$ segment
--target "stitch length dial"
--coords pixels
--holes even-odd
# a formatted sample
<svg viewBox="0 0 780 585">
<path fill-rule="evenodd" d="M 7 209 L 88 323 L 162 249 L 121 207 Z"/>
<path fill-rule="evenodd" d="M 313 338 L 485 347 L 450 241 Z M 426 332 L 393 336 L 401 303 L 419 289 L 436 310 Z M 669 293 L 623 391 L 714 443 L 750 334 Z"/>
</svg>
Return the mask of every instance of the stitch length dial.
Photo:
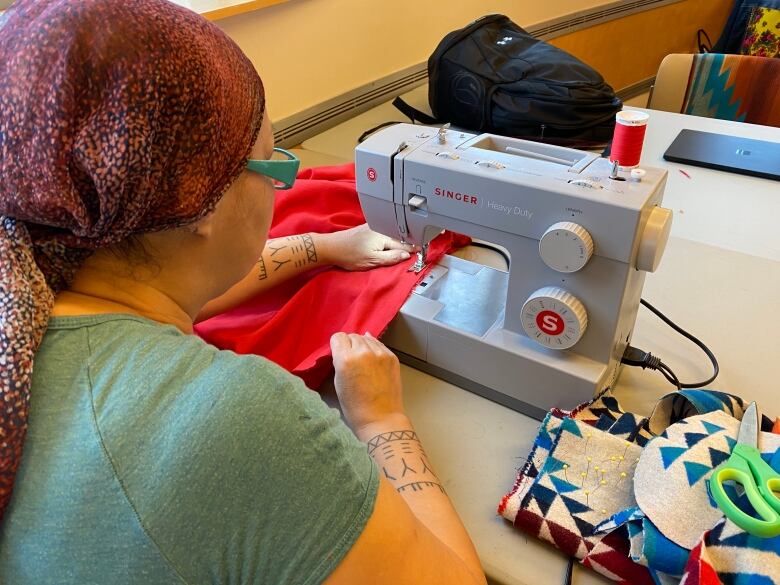
<svg viewBox="0 0 780 585">
<path fill-rule="evenodd" d="M 550 268 L 559 272 L 566 273 L 576 272 L 585 266 L 592 255 L 594 247 L 593 241 L 587 230 L 578 224 L 571 222 L 558 222 L 549 227 L 539 241 L 539 252 L 542 259 Z"/>
<path fill-rule="evenodd" d="M 587 327 L 588 319 L 586 310 L 582 303 L 573 295 L 558 287 L 544 287 L 533 293 L 523 305 L 521 316 L 523 328 L 528 336 L 540 344 L 551 349 L 566 349 L 575 345 L 581 338 Z"/>
</svg>

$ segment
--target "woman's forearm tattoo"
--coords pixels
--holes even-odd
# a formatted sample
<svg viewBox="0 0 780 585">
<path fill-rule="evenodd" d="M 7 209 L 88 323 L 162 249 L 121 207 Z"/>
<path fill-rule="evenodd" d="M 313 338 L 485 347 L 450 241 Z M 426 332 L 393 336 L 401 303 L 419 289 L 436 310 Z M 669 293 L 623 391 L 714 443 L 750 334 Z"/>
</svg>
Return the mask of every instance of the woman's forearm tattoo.
<svg viewBox="0 0 780 585">
<path fill-rule="evenodd" d="M 269 268 L 272 273 L 276 273 L 288 265 L 300 268 L 318 263 L 318 257 L 316 247 L 311 233 L 275 239 L 268 241 L 261 257 L 258 262 L 258 280 L 265 280 L 269 275 Z"/>
<path fill-rule="evenodd" d="M 433 471 L 421 444 L 415 432 L 411 430 L 401 430 L 382 433 L 371 438 L 368 442 L 368 453 L 376 462 L 386 479 L 390 481 L 399 492 L 414 492 L 421 491 L 427 488 L 434 488 L 444 492 L 444 488 Z"/>
<path fill-rule="evenodd" d="M 261 256 L 258 262 L 258 279 L 263 280 L 267 279 L 268 275 L 266 267 L 264 260 Z"/>
</svg>

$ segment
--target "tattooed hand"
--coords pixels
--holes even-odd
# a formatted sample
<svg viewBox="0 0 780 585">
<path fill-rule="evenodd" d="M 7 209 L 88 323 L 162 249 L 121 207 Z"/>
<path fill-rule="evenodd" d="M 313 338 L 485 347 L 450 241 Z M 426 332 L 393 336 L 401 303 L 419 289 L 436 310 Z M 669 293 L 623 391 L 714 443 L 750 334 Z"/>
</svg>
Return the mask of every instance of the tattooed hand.
<svg viewBox="0 0 780 585">
<path fill-rule="evenodd" d="M 330 341 L 335 370 L 334 384 L 344 415 L 352 429 L 359 435 L 360 429 L 379 420 L 404 414 L 399 363 L 395 355 L 379 341 L 369 334 L 364 335 L 337 333 L 332 336 Z"/>
<path fill-rule="evenodd" d="M 409 258 L 413 249 L 412 245 L 402 243 L 371 230 L 366 224 L 353 228 L 329 234 L 319 234 L 319 247 L 329 263 L 346 270 L 355 271 L 367 270 L 376 267 L 396 264 Z"/>
</svg>

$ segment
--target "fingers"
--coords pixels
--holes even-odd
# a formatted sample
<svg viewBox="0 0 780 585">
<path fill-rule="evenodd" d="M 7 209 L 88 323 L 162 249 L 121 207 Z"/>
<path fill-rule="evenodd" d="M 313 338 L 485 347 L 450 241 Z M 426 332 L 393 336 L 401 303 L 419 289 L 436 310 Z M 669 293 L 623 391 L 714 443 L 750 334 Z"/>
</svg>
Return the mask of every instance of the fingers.
<svg viewBox="0 0 780 585">
<path fill-rule="evenodd" d="M 414 248 L 413 244 L 403 243 L 397 240 L 391 238 L 387 238 L 384 244 L 384 250 L 402 250 L 408 252 L 412 252 Z"/>
<path fill-rule="evenodd" d="M 369 234 L 380 239 L 381 249 L 386 250 L 404 250 L 408 252 L 414 251 L 415 247 L 413 244 L 403 243 L 392 238 L 371 230 L 367 223 L 365 223 L 352 229 L 355 231 L 355 235 L 362 234 Z"/>
<path fill-rule="evenodd" d="M 349 337 L 353 351 L 361 351 L 359 350 L 368 351 L 373 351 L 370 345 L 368 345 L 367 341 L 364 336 L 357 334 L 353 333 L 348 335 Z"/>
<path fill-rule="evenodd" d="M 339 355 L 351 349 L 352 345 L 349 337 L 346 333 L 338 332 L 331 336 L 330 341 L 331 352 L 334 356 Z"/>
<path fill-rule="evenodd" d="M 393 265 L 410 258 L 410 254 L 408 251 L 401 249 L 394 249 L 390 250 L 380 251 L 374 253 L 373 258 L 373 264 L 376 266 L 388 266 Z"/>
<path fill-rule="evenodd" d="M 380 354 L 388 353 L 390 350 L 381 342 L 374 337 L 370 332 L 365 332 L 364 339 L 367 344 L 375 353 Z"/>
<path fill-rule="evenodd" d="M 376 354 L 391 353 L 389 349 L 380 341 L 368 332 L 364 335 L 360 335 L 355 333 L 349 334 L 343 332 L 339 332 L 332 335 L 330 339 L 330 345 L 332 353 L 335 358 L 341 357 L 344 353 L 352 351 L 370 351 Z"/>
</svg>

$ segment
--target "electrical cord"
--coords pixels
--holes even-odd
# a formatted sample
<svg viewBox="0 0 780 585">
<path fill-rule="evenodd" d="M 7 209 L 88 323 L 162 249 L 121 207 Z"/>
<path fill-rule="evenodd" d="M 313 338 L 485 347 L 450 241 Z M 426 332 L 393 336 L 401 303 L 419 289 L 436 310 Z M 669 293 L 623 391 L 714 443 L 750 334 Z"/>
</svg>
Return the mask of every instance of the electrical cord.
<svg viewBox="0 0 780 585">
<path fill-rule="evenodd" d="M 573 570 L 575 559 L 574 557 L 569 557 L 567 561 L 566 569 L 564 574 L 563 585 L 572 585 Z"/>
<path fill-rule="evenodd" d="M 688 383 L 680 381 L 668 365 L 663 362 L 660 358 L 630 345 L 626 347 L 621 362 L 626 365 L 659 371 L 670 383 L 679 389 L 686 388 L 700 388 L 708 385 L 715 380 L 719 373 L 719 364 L 713 352 L 700 340 L 677 325 L 651 304 L 642 298 L 639 302 L 673 329 L 700 347 L 710 360 L 713 366 L 713 373 L 711 377 L 701 382 Z"/>
<path fill-rule="evenodd" d="M 640 299 L 640 303 L 654 314 L 670 327 L 701 348 L 710 360 L 713 366 L 713 373 L 711 377 L 701 382 L 687 383 L 680 381 L 671 368 L 658 357 L 628 344 L 621 360 L 626 365 L 659 371 L 667 381 L 678 389 L 687 388 L 700 388 L 708 385 L 716 379 L 719 374 L 719 364 L 713 352 L 700 340 L 677 325 L 650 303 L 644 299 Z M 491 250 L 498 253 L 505 259 L 508 270 L 510 265 L 510 258 L 504 250 L 490 243 L 472 240 L 471 245 Z"/>
<path fill-rule="evenodd" d="M 393 125 L 399 124 L 404 122 L 394 121 L 388 121 L 390 122 L 385 122 L 371 128 L 362 133 L 358 138 L 356 143 L 360 144 L 367 139 L 370 135 L 379 130 L 386 127 Z"/>
</svg>

